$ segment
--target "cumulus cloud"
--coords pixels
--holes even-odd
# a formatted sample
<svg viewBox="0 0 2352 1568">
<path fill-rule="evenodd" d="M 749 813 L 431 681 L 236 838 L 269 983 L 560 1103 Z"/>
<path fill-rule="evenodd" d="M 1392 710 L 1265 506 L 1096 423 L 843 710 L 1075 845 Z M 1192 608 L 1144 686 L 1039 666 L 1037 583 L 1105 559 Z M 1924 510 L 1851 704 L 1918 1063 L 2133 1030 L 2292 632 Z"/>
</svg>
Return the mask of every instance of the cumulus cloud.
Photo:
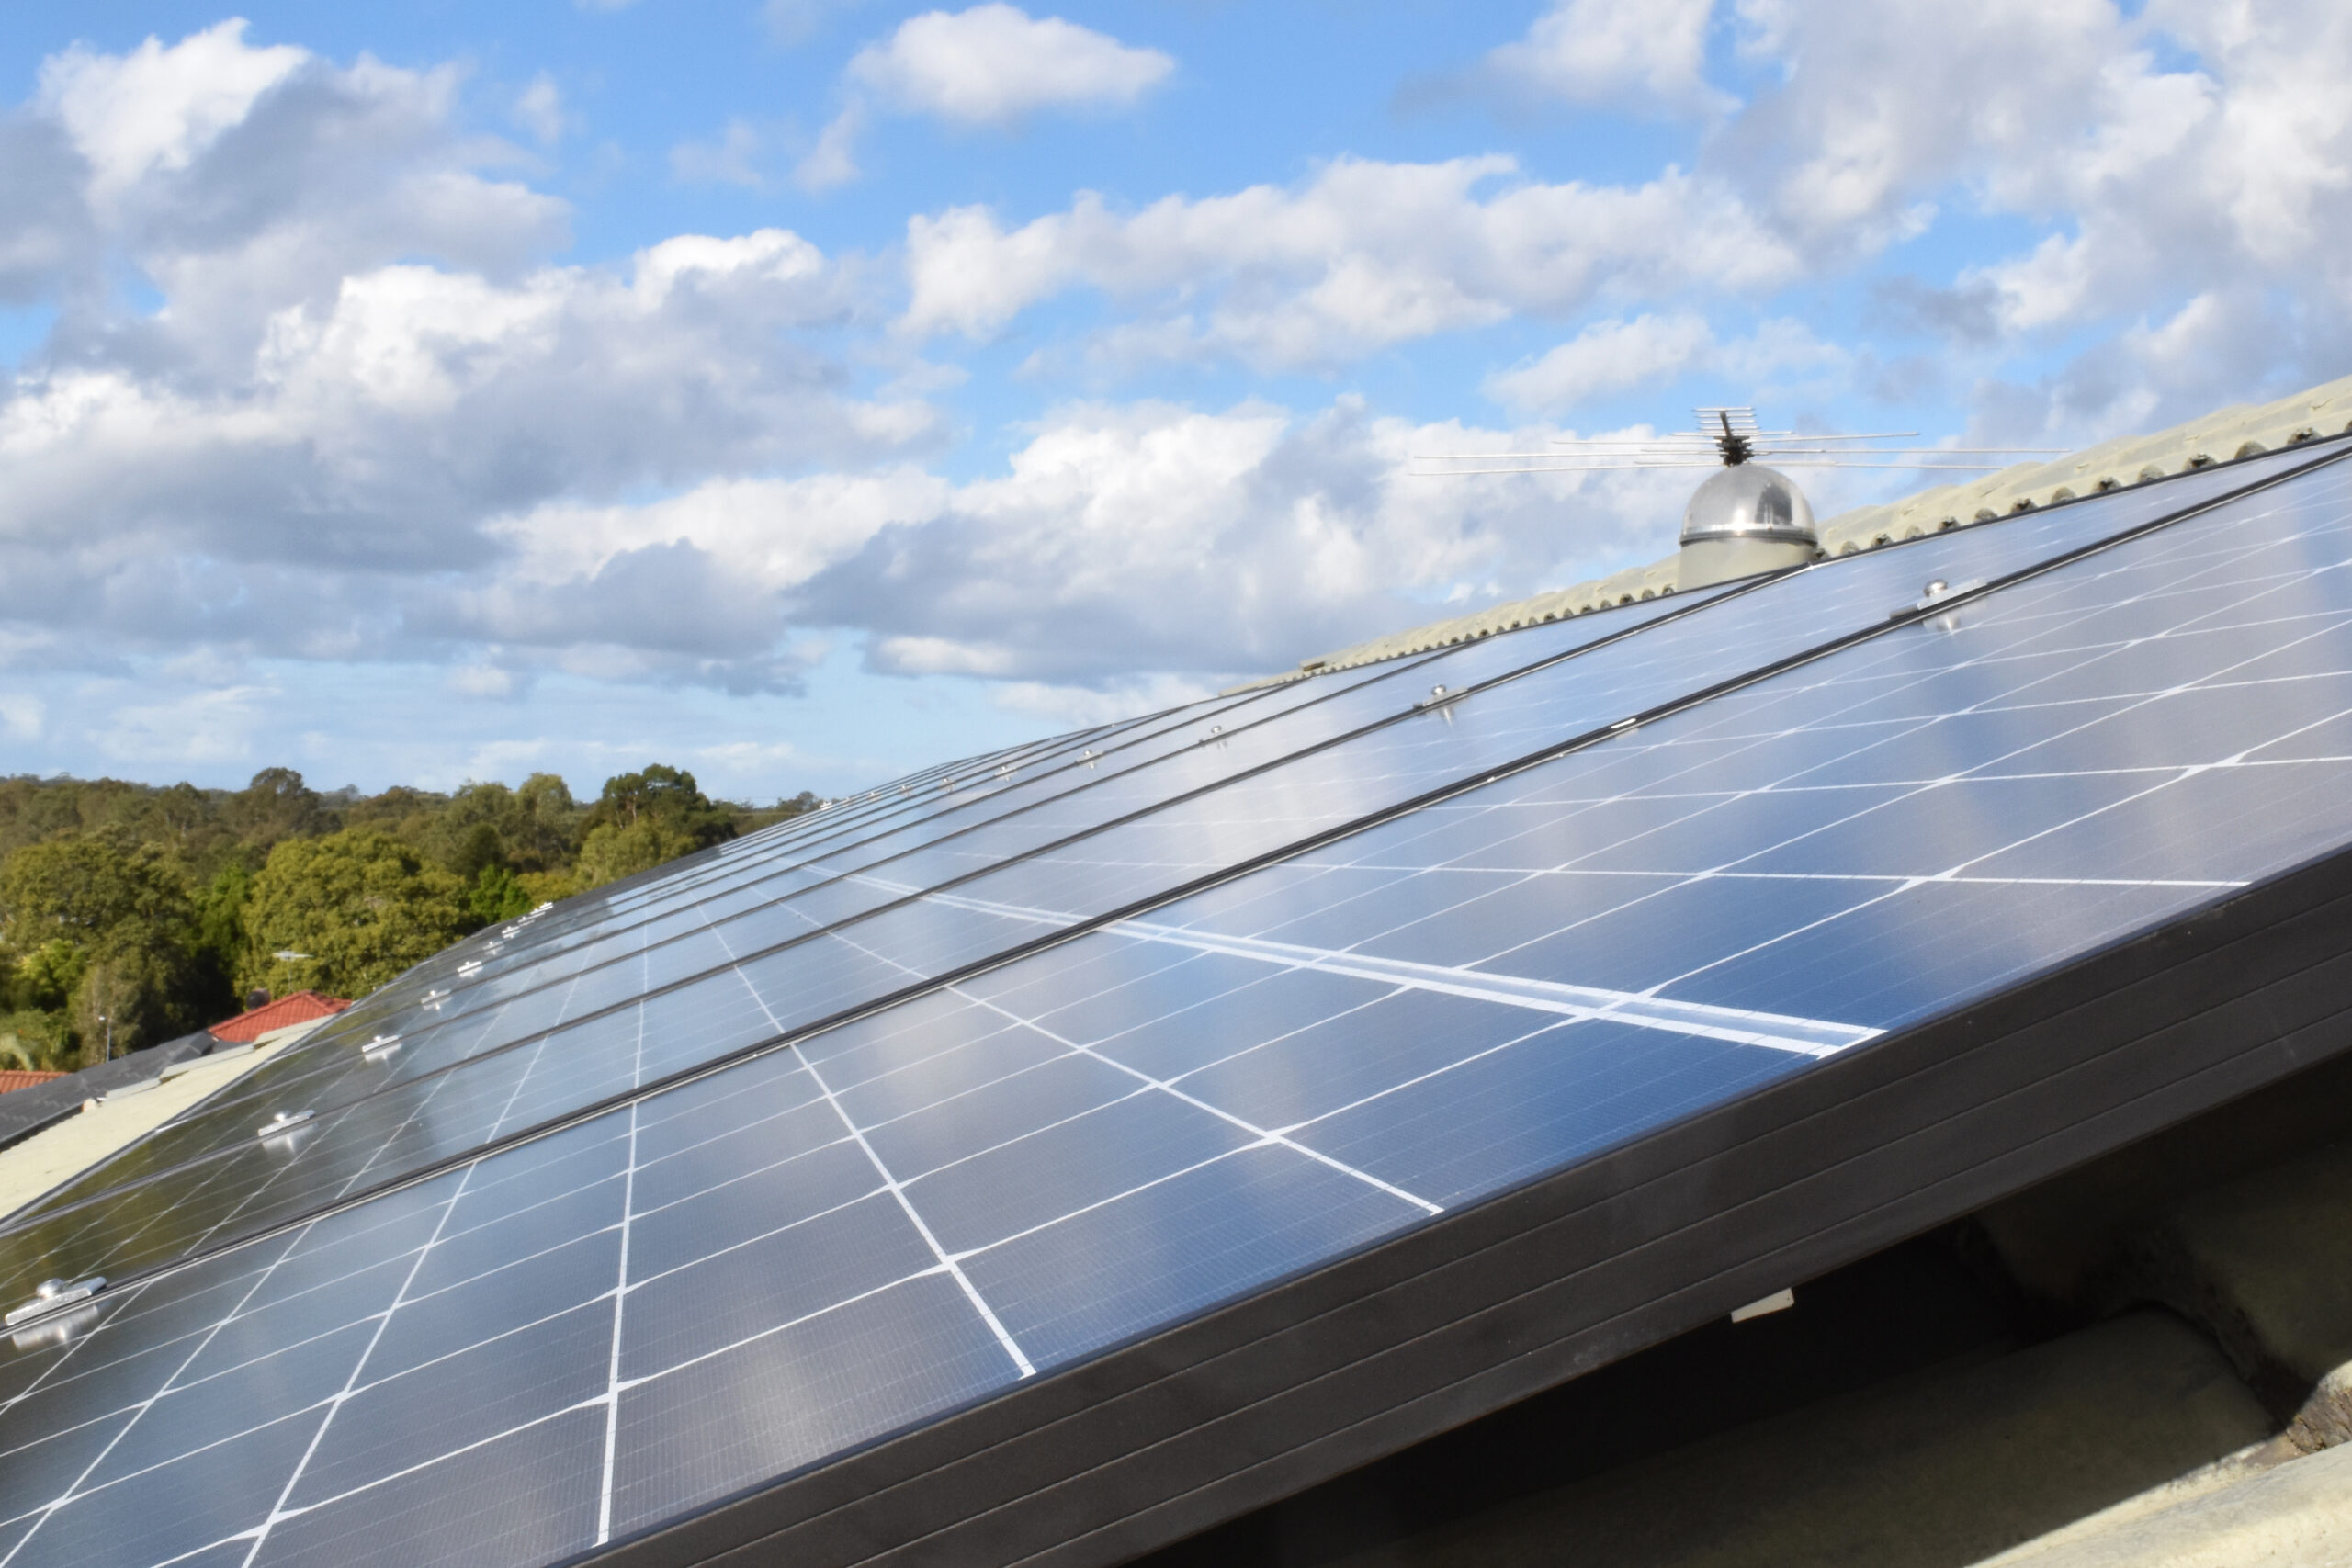
<svg viewBox="0 0 2352 1568">
<path fill-rule="evenodd" d="M 153 36 L 127 55 L 107 57 L 78 44 L 45 62 L 40 73 L 40 105 L 60 122 L 90 165 L 89 193 L 96 205 L 111 206 L 151 173 L 180 173 L 231 128 L 246 119 L 258 98 L 299 70 L 309 60 L 306 51 L 288 45 L 255 49 L 243 43 L 246 22 L 232 18 L 166 48 Z"/>
<path fill-rule="evenodd" d="M 1922 229 L 1945 207 L 2020 218 L 2045 231 L 2019 254 L 1964 267 L 1948 285 L 1904 288 L 1893 303 L 1946 321 L 1954 339 L 1996 349 L 2043 333 L 2165 321 L 2208 294 L 2215 302 L 2189 320 L 2226 318 L 2247 337 L 2216 359 L 2166 358 L 2152 332 L 2100 343 L 2047 387 L 2048 418 L 2055 427 L 2110 428 L 2159 408 L 2178 418 L 2218 398 L 2245 395 L 2247 360 L 2267 364 L 2273 387 L 2338 374 L 2348 342 L 2340 302 L 2352 296 L 2352 108 L 2337 85 L 2352 62 L 2352 15 L 2322 0 L 2290 0 L 2261 11 L 2169 3 L 2124 9 L 2104 0 L 2001 0 L 1961 13 L 1917 0 L 1887 6 L 1848 0 L 1741 0 L 1751 54 L 1783 64 L 1783 79 L 1722 130 L 1704 164 L 1732 183 L 1821 272 Z M 2114 403 L 2103 389 L 2120 378 L 2153 387 L 2154 404 Z"/>
<path fill-rule="evenodd" d="M 1487 394 L 1510 406 L 1553 412 L 1573 407 L 1582 400 L 1680 374 L 1715 346 L 1713 332 L 1704 318 L 1689 312 L 1662 316 L 1645 314 L 1629 321 L 1619 319 L 1595 323 L 1531 363 L 1487 378 Z"/>
<path fill-rule="evenodd" d="M 1235 672 L 1283 665 L 1327 648 L 1497 596 L 1513 596 L 1670 549 L 1679 479 L 1649 474 L 1498 476 L 1433 480 L 1413 475 L 1413 451 L 1544 440 L 1552 430 L 1487 431 L 1385 420 L 1351 397 L 1308 413 L 1251 401 L 1216 413 L 1172 404 L 1080 404 L 1057 411 L 998 473 L 951 482 L 908 465 L 866 475 L 714 481 L 654 504 L 535 507 L 496 524 L 508 565 L 447 607 L 448 636 L 496 645 L 507 669 L 620 657 L 594 639 L 628 631 L 632 671 L 664 671 L 738 688 L 789 689 L 816 652 L 808 637 L 835 627 L 863 633 L 868 667 L 892 674 L 959 674 L 1001 681 L 1001 706 L 1071 722 L 1183 700 Z"/>
<path fill-rule="evenodd" d="M 1719 186 L 1673 170 L 1639 187 L 1543 183 L 1521 177 L 1512 159 L 1491 156 L 1420 164 L 1337 159 L 1299 187 L 1257 186 L 1226 197 L 1169 197 L 1129 214 L 1088 193 L 1069 209 L 1008 230 L 988 208 L 965 207 L 910 220 L 907 242 L 910 300 L 900 326 L 913 335 L 952 332 L 984 339 L 1028 307 L 1072 287 L 1091 287 L 1159 320 L 1165 344 L 1192 344 L 1272 367 L 1327 366 L 1407 339 L 1496 322 L 1514 313 L 1566 314 L 1612 289 L 1645 293 L 1702 288 L 1758 292 L 1797 276 L 1797 256 Z"/>
<path fill-rule="evenodd" d="M 871 117 L 878 112 L 929 116 L 958 126 L 1008 128 L 1043 111 L 1099 111 L 1129 107 L 1173 72 L 1175 61 L 1160 51 L 1130 46 L 1104 34 L 1057 17 L 1033 17 L 1013 6 L 994 0 L 958 13 L 931 11 L 907 19 L 886 39 L 865 46 L 852 60 L 844 74 L 845 104 L 794 168 L 795 183 L 817 192 L 847 183 L 861 175 L 854 145 Z M 803 15 L 805 0 L 786 7 L 792 37 L 813 26 L 814 12 Z"/>
<path fill-rule="evenodd" d="M 1485 81 L 1581 106 L 1625 107 L 1656 112 L 1714 115 L 1732 107 L 1736 100 L 1708 84 L 1703 75 L 1708 30 L 1714 0 L 1562 0 L 1538 17 L 1523 39 L 1493 51 L 1486 60 Z"/>
<path fill-rule="evenodd" d="M 1596 323 L 1528 364 L 1489 376 L 1484 387 L 1488 395 L 1507 406 L 1532 413 L 1556 414 L 1608 394 L 1698 371 L 1711 372 L 1726 381 L 1752 390 L 1790 371 L 1816 372 L 1839 367 L 1850 357 L 1846 352 L 1819 339 L 1803 322 L 1789 319 L 1770 320 L 1747 337 L 1722 340 L 1703 316 L 1687 312 L 1608 320 Z"/>
<path fill-rule="evenodd" d="M 563 137 L 571 123 L 559 86 L 544 71 L 537 75 L 516 97 L 510 114 L 514 121 L 543 146 L 552 147 Z"/>
<path fill-rule="evenodd" d="M 806 190 L 821 191 L 855 180 L 861 172 L 855 159 L 854 143 L 864 123 L 863 106 L 854 102 L 843 108 L 825 128 L 815 143 L 795 166 L 795 181 Z"/>
<path fill-rule="evenodd" d="M 1080 405 L 1063 410 L 998 475 L 929 492 L 921 512 L 880 525 L 855 551 L 813 573 L 789 598 L 803 623 L 867 627 L 869 661 L 884 671 L 976 674 L 1064 685 L 1278 668 L 1330 647 L 1441 614 L 1438 604 L 1521 594 L 1670 549 L 1673 505 L 1654 474 L 1495 476 L 1458 481 L 1415 477 L 1415 450 L 1545 440 L 1550 430 L 1482 431 L 1384 418 L 1352 397 L 1309 414 L 1252 402 L 1215 413 L 1174 405 Z"/>
<path fill-rule="evenodd" d="M 766 183 L 758 164 L 764 149 L 763 137 L 749 121 L 738 117 L 729 119 L 718 138 L 706 141 L 688 141 L 676 144 L 668 157 L 673 176 L 684 184 L 728 184 L 758 190 Z"/>
<path fill-rule="evenodd" d="M 908 395 L 853 396 L 846 368 L 808 344 L 861 310 L 857 283 L 808 243 L 785 231 L 668 239 L 614 266 L 561 266 L 543 258 L 565 235 L 562 205 L 483 167 L 506 156 L 456 123 L 451 76 L 249 45 L 237 23 L 110 57 L 78 49 L 52 61 L 6 147 L 46 198 L 0 214 L 0 253 L 17 294 L 51 302 L 57 328 L 0 391 L 0 612 L 11 664 L 58 656 L 51 628 L 72 626 L 87 652 L 220 644 L 310 660 L 409 657 L 506 631 L 525 646 L 598 645 L 605 667 L 738 685 L 789 679 L 772 650 L 776 615 L 705 557 L 650 540 L 560 595 L 499 584 L 512 546 L 493 521 L 551 504 L 594 507 L 619 494 L 807 466 L 857 465 L 922 448 L 936 438 L 936 416 Z M 163 296 L 160 309 L 123 299 L 110 284 L 127 263 Z M 697 626 L 681 625 L 675 603 L 701 593 L 717 607 Z"/>
<path fill-rule="evenodd" d="M 1157 50 L 1127 46 L 1102 33 L 1057 17 L 1034 18 L 1009 4 L 989 3 L 957 13 L 930 11 L 903 22 L 887 41 L 866 47 L 851 62 L 848 77 L 890 107 L 973 125 L 1005 125 L 1044 109 L 1116 108 L 1131 105 L 1174 71 L 1173 58 Z"/>
</svg>

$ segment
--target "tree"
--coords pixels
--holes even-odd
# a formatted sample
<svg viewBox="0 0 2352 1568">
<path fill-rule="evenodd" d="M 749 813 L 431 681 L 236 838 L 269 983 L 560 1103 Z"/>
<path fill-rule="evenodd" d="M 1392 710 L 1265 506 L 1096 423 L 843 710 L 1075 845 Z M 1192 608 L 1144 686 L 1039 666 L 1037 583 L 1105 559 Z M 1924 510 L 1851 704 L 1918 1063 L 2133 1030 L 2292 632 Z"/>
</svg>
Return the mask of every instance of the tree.
<svg viewBox="0 0 2352 1568">
<path fill-rule="evenodd" d="M 74 832 L 16 851 L 0 868 L 0 942 L 22 953 L 60 936 L 86 945 L 129 919 L 183 928 L 192 912 L 184 878 L 155 846 L 139 843 L 119 829 L 92 833 Z"/>
<path fill-rule="evenodd" d="M 265 851 L 283 840 L 329 831 L 335 825 L 334 815 L 321 795 L 307 786 L 300 772 L 274 766 L 255 773 L 246 788 L 229 797 L 227 817 L 243 841 Z"/>
<path fill-rule="evenodd" d="M 608 823 L 591 829 L 582 843 L 572 877 L 577 889 L 583 891 L 663 863 L 698 848 L 693 837 L 674 831 L 652 817 L 642 817 L 629 825 Z"/>
<path fill-rule="evenodd" d="M 314 840 L 288 840 L 277 845 L 252 886 L 243 914 L 248 943 L 237 977 L 240 989 L 266 985 L 275 993 L 313 987 L 353 998 L 373 989 L 478 927 L 457 876 L 427 863 L 416 850 L 379 832 L 348 829 Z M 279 952 L 302 953 L 302 958 L 277 958 Z"/>
<path fill-rule="evenodd" d="M 479 926 L 514 919 L 529 911 L 536 903 L 529 891 L 513 871 L 502 865 L 487 864 L 481 866 L 468 895 L 469 907 Z"/>
<path fill-rule="evenodd" d="M 599 800 L 582 823 L 583 849 L 587 836 L 602 827 L 633 828 L 643 822 L 657 823 L 668 838 L 684 838 L 693 848 L 704 848 L 736 836 L 735 813 L 708 800 L 698 789 L 693 773 L 656 763 L 638 773 L 612 776 L 605 782 Z"/>
<path fill-rule="evenodd" d="M 51 1011 L 64 1009 L 74 995 L 88 965 L 88 949 L 68 938 L 54 938 L 23 956 L 17 964 L 13 978 L 14 1001 L 22 1008 Z"/>
<path fill-rule="evenodd" d="M 0 933 L 18 958 L 13 981 L 20 1001 L 37 1010 L 65 1012 L 62 1021 L 91 1062 L 103 1048 L 109 1022 L 118 1054 L 189 1032 L 225 1009 L 225 975 L 198 953 L 196 912 L 182 873 L 155 845 L 137 843 L 120 828 L 66 835 L 19 850 L 0 869 Z"/>
<path fill-rule="evenodd" d="M 524 873 L 560 871 L 568 866 L 580 831 L 581 812 L 562 777 L 553 773 L 535 773 L 514 792 L 514 818 L 513 825 L 503 829 L 515 869 Z"/>
<path fill-rule="evenodd" d="M 81 1046 L 81 1066 L 105 1060 L 108 1051 L 118 1056 L 190 1033 L 220 1016 L 223 1009 L 209 1002 L 195 954 L 159 928 L 132 922 L 117 929 L 95 947 L 74 989 L 69 1021 Z"/>
</svg>

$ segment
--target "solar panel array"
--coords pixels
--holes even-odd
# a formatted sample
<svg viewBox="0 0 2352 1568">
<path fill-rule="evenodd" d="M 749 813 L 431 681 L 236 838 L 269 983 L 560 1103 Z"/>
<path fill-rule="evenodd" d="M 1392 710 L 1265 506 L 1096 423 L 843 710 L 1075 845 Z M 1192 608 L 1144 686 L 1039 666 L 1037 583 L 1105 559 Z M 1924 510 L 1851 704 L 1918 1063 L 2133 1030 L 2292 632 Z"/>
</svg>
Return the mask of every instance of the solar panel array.
<svg viewBox="0 0 2352 1568">
<path fill-rule="evenodd" d="M 477 937 L 410 973 L 214 1098 L 0 1225 L 0 1298 L 26 1301 L 42 1279 L 108 1278 L 96 1298 L 0 1338 L 0 1563 L 554 1562 L 605 1547 L 1146 1337 L 1937 1017 L 2352 843 L 2352 475 L 2302 452 L 2277 455 L 1792 573 L 1542 626 L 1387 664 L 1219 699 L 933 771 Z"/>
</svg>

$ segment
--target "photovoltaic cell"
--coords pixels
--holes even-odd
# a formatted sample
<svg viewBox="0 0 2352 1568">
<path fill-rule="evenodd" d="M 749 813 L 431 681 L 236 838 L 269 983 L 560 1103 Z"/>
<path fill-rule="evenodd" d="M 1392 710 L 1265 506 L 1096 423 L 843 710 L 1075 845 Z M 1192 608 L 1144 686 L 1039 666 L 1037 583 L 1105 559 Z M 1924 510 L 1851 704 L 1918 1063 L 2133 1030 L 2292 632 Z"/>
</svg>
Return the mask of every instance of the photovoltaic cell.
<svg viewBox="0 0 2352 1568">
<path fill-rule="evenodd" d="M 76 1329 L 0 1339 L 0 1540 L 10 1563 L 193 1561 L 547 1562 L 588 1551 L 1026 1384 L 1390 1238 L 1479 1213 L 1485 1201 L 1934 1018 L 2352 842 L 2352 479 L 2331 467 L 1487 781 L 1484 771 L 1625 708 L 1640 671 L 1532 677 L 1401 721 L 1352 758 L 1375 782 L 1340 805 L 1411 801 L 1446 749 L 1464 759 L 1452 793 L 872 1013 L 345 1208 L 321 1208 L 387 1171 L 421 1170 L 596 1098 L 561 1083 L 642 1083 L 660 1063 L 706 1061 L 833 1003 L 794 952 L 885 952 L 861 986 L 909 956 L 937 964 L 1027 929 L 1066 931 L 1105 908 L 1085 871 L 1115 867 L 1148 889 L 1239 859 L 1163 833 L 1030 856 L 947 890 L 914 876 L 897 908 L 558 1033 L 348 1100 L 282 1152 L 243 1147 L 0 1236 L 16 1279 L 59 1257 L 194 1259 L 98 1297 Z M 2013 558 L 1956 547 L 2016 524 L 1804 574 L 1674 622 L 1770 657 L 1770 625 L 1726 615 L 1797 582 L 1849 585 L 1802 601 L 1839 628 L 1896 606 L 1892 581 Z M 1312 831 L 1339 772 L 1256 796 L 1257 815 L 1192 817 L 1189 832 Z M 1652 651 L 1652 665 L 1687 681 L 1713 670 L 1698 652 Z M 272 1214 L 286 1229 L 231 1247 L 213 1240 Z"/>
</svg>

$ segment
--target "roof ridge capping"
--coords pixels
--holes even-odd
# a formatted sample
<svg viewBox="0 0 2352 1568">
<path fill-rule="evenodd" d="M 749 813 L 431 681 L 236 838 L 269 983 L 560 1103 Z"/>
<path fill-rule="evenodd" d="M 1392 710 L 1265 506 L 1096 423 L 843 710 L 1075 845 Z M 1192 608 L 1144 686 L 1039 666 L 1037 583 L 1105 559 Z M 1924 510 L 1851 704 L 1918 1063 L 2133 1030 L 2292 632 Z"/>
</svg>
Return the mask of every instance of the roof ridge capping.
<svg viewBox="0 0 2352 1568">
<path fill-rule="evenodd" d="M 2352 375 L 2269 402 L 2227 407 L 2153 434 L 2123 436 L 2051 461 L 2021 463 L 1969 483 L 1939 486 L 1898 501 L 1848 510 L 1818 525 L 1821 558 L 1839 557 L 2027 512 L 2058 502 L 2130 486 L 2352 430 Z M 1424 651 L 1566 616 L 1659 597 L 1676 591 L 1679 552 L 1660 561 L 1370 640 L 1302 661 L 1298 668 L 1228 687 L 1224 695 Z"/>
</svg>

